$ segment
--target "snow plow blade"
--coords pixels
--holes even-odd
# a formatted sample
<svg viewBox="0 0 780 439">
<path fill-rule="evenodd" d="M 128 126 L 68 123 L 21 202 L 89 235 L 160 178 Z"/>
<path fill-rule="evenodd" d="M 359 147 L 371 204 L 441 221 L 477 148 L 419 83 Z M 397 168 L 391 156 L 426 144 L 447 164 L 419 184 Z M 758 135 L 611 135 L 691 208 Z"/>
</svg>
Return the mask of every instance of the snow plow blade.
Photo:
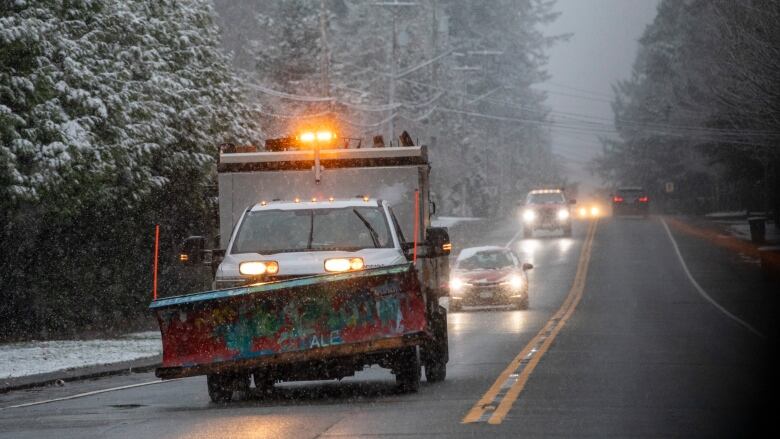
<svg viewBox="0 0 780 439">
<path fill-rule="evenodd" d="M 149 305 L 157 318 L 162 335 L 163 364 L 156 372 L 157 377 L 166 379 L 228 371 L 250 369 L 262 366 L 367 354 L 421 343 L 428 338 L 425 303 L 415 269 L 410 263 L 348 273 L 313 276 L 230 289 L 205 292 L 160 299 Z"/>
</svg>

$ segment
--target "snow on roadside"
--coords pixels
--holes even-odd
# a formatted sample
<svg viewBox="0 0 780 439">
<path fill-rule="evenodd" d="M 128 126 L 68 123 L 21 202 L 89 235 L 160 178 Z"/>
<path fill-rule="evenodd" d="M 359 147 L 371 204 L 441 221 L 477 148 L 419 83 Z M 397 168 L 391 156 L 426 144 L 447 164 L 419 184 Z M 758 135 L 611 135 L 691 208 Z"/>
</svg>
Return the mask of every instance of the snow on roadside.
<svg viewBox="0 0 780 439">
<path fill-rule="evenodd" d="M 745 240 L 750 240 L 751 238 L 749 225 L 745 221 L 744 223 L 734 224 L 729 225 L 729 232 L 736 237 Z M 765 237 L 766 241 L 775 242 L 780 241 L 780 234 L 777 229 L 772 223 L 767 223 L 765 230 Z"/>
<path fill-rule="evenodd" d="M 714 212 L 705 214 L 705 217 L 710 218 L 733 218 L 744 217 L 747 215 L 747 211 L 744 210 L 740 211 L 734 211 Z"/>
<path fill-rule="evenodd" d="M 18 377 L 79 367 L 114 363 L 142 358 L 160 354 L 162 350 L 159 331 L 150 331 L 130 334 L 114 339 L 34 341 L 6 344 L 0 345 L 0 379 Z"/>
<path fill-rule="evenodd" d="M 729 232 L 734 236 L 738 238 L 746 240 L 750 240 L 750 232 L 748 224 L 733 224 L 729 226 Z"/>
</svg>

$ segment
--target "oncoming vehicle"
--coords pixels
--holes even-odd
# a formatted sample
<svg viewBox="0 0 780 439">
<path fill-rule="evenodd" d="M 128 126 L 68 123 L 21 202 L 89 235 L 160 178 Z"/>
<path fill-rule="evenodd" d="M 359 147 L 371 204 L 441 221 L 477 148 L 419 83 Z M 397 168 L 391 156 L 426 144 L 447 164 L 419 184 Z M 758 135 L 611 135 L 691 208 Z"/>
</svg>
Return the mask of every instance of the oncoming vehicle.
<svg viewBox="0 0 780 439">
<path fill-rule="evenodd" d="M 605 210 L 602 203 L 597 202 L 592 200 L 587 200 L 584 202 L 581 200 L 578 201 L 579 206 L 576 210 L 578 218 L 583 219 L 595 218 L 599 218 L 605 215 Z"/>
<path fill-rule="evenodd" d="M 456 260 L 450 279 L 450 311 L 459 311 L 463 305 L 488 305 L 505 304 L 514 305 L 519 309 L 527 309 L 529 305 L 528 282 L 526 271 L 534 267 L 528 263 L 521 263 L 515 254 L 507 248 L 495 246 L 483 246 L 463 249 Z"/>
<path fill-rule="evenodd" d="M 541 189 L 530 191 L 520 212 L 523 224 L 523 238 L 531 238 L 536 230 L 546 230 L 550 231 L 561 230 L 564 236 L 570 237 L 572 232 L 570 204 L 576 204 L 576 200 L 567 200 L 563 191 L 559 189 Z"/>
<path fill-rule="evenodd" d="M 639 187 L 619 187 L 612 198 L 612 209 L 614 215 L 640 215 L 647 218 L 649 212 L 649 198 L 643 188 Z"/>
</svg>

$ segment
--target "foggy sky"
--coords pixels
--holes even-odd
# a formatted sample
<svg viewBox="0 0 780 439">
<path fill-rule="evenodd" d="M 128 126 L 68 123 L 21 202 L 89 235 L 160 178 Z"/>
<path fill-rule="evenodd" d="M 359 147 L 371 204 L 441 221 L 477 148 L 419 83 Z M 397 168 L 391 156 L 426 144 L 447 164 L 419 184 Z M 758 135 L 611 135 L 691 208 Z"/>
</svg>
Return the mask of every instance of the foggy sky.
<svg viewBox="0 0 780 439">
<path fill-rule="evenodd" d="M 557 20 L 546 28 L 547 35 L 574 33 L 569 41 L 560 43 L 550 49 L 548 70 L 552 77 L 548 82 L 535 87 L 549 91 L 548 103 L 554 112 L 576 113 L 605 119 L 592 121 L 612 124 L 613 115 L 609 102 L 612 96 L 611 85 L 617 81 L 629 77 L 638 46 L 637 40 L 656 15 L 657 0 L 558 0 L 556 10 L 562 12 Z M 581 181 L 585 187 L 600 184 L 598 177 L 590 176 L 584 164 L 602 149 L 596 135 L 553 127 L 553 151 L 567 158 L 567 174 L 570 180 Z M 562 125 L 572 125 L 564 114 L 552 113 L 553 120 Z"/>
</svg>

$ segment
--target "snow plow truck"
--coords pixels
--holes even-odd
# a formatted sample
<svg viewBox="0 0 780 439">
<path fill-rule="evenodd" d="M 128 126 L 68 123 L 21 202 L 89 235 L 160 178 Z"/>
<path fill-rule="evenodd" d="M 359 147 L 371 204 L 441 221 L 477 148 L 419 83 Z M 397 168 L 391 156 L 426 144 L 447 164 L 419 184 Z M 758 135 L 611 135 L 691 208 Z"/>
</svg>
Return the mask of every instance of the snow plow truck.
<svg viewBox="0 0 780 439">
<path fill-rule="evenodd" d="M 417 391 L 423 370 L 429 383 L 445 379 L 448 358 L 447 315 L 437 300 L 447 294 L 448 258 L 451 248 L 446 228 L 430 227 L 429 218 L 436 210 L 429 197 L 429 164 L 425 146 L 412 145 L 407 134 L 405 146 L 361 148 L 338 147 L 334 132 L 313 130 L 289 139 L 267 141 L 265 150 L 222 144 L 218 162 L 219 243 L 217 249 L 207 249 L 206 238 L 198 236 L 185 239 L 179 259 L 186 264 L 204 264 L 213 266 L 214 280 L 212 291 L 156 299 L 149 306 L 158 321 L 162 335 L 163 363 L 155 372 L 162 380 L 206 374 L 209 397 L 215 402 L 227 402 L 237 395 L 269 393 L 276 383 L 288 381 L 341 379 L 374 364 L 391 370 L 402 391 Z"/>
</svg>

